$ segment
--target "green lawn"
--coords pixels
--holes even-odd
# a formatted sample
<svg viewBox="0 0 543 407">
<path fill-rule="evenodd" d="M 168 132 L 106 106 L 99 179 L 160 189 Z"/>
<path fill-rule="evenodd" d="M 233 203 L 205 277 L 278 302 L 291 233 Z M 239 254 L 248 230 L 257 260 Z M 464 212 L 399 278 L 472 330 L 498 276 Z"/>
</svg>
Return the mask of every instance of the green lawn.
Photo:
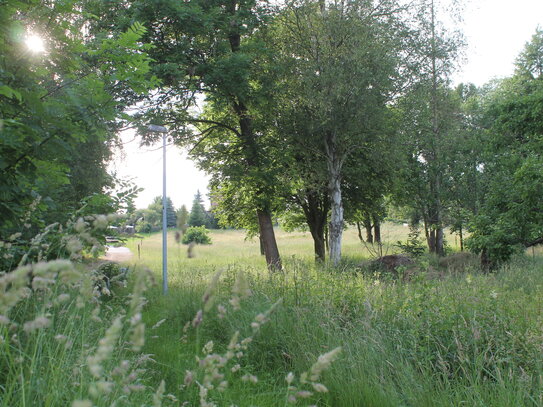
<svg viewBox="0 0 543 407">
<path fill-rule="evenodd" d="M 175 232 L 170 230 L 168 234 L 168 251 L 169 267 L 175 267 L 216 268 L 231 264 L 241 265 L 248 265 L 260 268 L 265 266 L 265 259 L 259 255 L 259 245 L 258 238 L 246 239 L 245 231 L 235 230 L 211 230 L 212 245 L 206 246 L 199 246 L 195 248 L 196 257 L 188 260 L 186 254 L 187 246 L 175 243 Z M 284 259 L 294 258 L 305 261 L 311 261 L 313 257 L 313 243 L 309 232 L 293 232 L 289 233 L 276 228 L 276 236 L 280 252 Z M 135 253 L 136 260 L 139 243 L 141 251 L 141 260 L 150 267 L 161 266 L 161 257 L 162 237 L 161 233 L 154 233 L 142 239 L 130 239 L 126 245 Z M 350 228 L 344 231 L 343 244 L 343 253 L 346 258 L 355 261 L 360 261 L 372 256 L 367 248 L 358 238 L 356 228 Z M 383 226 L 382 237 L 384 244 L 384 255 L 399 251 L 394 245 L 398 240 L 405 241 L 409 232 L 408 228 L 402 225 L 388 223 Z M 448 235 L 452 247 L 456 247 L 454 236 Z M 374 250 L 370 244 L 370 252 Z"/>
</svg>

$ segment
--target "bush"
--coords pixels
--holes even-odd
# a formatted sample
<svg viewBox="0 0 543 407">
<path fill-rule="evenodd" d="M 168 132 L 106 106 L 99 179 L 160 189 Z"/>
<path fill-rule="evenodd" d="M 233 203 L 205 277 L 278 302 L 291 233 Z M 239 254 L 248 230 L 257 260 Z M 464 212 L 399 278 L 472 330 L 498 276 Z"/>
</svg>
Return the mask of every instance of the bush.
<svg viewBox="0 0 543 407">
<path fill-rule="evenodd" d="M 395 246 L 399 248 L 405 254 L 411 257 L 416 258 L 420 257 L 425 251 L 425 247 L 419 237 L 420 233 L 417 226 L 410 226 L 410 230 L 407 241 L 405 243 L 398 241 Z"/>
<path fill-rule="evenodd" d="M 189 227 L 186 231 L 183 237 L 182 242 L 184 244 L 194 243 L 199 244 L 211 244 L 211 239 L 208 234 L 208 230 L 203 226 L 199 226 L 197 227 Z"/>
</svg>

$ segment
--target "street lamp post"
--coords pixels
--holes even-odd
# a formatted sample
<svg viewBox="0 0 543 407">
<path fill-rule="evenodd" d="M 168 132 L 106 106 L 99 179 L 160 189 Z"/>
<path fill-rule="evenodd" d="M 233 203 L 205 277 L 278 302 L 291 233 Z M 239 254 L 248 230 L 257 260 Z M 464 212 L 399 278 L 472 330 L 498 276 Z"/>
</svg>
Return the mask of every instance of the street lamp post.
<svg viewBox="0 0 543 407">
<path fill-rule="evenodd" d="M 163 149 L 163 197 L 162 201 L 163 205 L 162 218 L 162 232 L 163 236 L 162 243 L 162 260 L 163 282 L 163 294 L 167 294 L 168 290 L 167 267 L 167 209 L 166 186 L 166 140 L 168 131 L 165 127 L 151 124 L 147 127 L 150 131 L 155 132 L 162 133 Z"/>
</svg>

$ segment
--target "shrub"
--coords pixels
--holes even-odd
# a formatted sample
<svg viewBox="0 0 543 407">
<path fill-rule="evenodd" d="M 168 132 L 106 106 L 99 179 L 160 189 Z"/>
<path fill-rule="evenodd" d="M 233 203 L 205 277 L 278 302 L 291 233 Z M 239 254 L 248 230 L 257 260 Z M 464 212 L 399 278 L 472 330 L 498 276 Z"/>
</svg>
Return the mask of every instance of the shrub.
<svg viewBox="0 0 543 407">
<path fill-rule="evenodd" d="M 211 244 L 211 239 L 208 234 L 208 230 L 203 226 L 196 227 L 189 227 L 186 231 L 183 237 L 182 242 L 184 244 L 188 244 L 193 242 L 197 244 Z"/>
<path fill-rule="evenodd" d="M 411 257 L 416 258 L 421 256 L 425 252 L 425 248 L 422 242 L 419 237 L 420 233 L 417 226 L 410 226 L 410 230 L 407 241 L 405 243 L 398 241 L 395 246 L 396 246 L 405 254 Z"/>
</svg>

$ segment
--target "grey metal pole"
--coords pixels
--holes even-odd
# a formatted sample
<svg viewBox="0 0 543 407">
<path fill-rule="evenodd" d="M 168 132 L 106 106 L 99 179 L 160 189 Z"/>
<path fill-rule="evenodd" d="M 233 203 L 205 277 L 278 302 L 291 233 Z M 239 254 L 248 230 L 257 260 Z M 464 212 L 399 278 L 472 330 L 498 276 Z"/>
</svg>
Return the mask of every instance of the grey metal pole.
<svg viewBox="0 0 543 407">
<path fill-rule="evenodd" d="M 163 294 L 167 294 L 168 290 L 167 269 L 167 208 L 166 185 L 166 139 L 167 133 L 163 133 L 163 220 L 162 230 L 163 232 L 163 254 L 162 258 L 163 280 Z"/>
</svg>

